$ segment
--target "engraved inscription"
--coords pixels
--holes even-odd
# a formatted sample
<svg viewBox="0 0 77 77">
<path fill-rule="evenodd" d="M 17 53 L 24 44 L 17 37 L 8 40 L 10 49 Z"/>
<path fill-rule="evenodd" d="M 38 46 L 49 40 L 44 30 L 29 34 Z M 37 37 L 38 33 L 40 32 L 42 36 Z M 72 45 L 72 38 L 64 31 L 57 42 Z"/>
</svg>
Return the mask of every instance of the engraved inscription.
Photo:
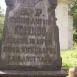
<svg viewBox="0 0 77 77">
<path fill-rule="evenodd" d="M 47 69 L 50 65 L 52 67 L 48 68 L 51 69 L 55 68 L 55 66 L 53 67 L 52 65 L 59 63 L 57 62 L 59 49 L 58 47 L 59 47 L 58 43 L 59 43 L 57 39 L 58 38 L 57 33 L 58 35 L 58 28 L 56 27 L 55 12 L 55 8 L 56 4 L 54 4 L 54 1 L 56 0 L 51 0 L 51 4 L 50 5 L 49 0 L 14 0 L 12 5 L 12 1 L 10 0 L 7 3 L 7 0 L 6 1 L 7 4 L 9 2 L 7 9 L 6 19 L 4 28 L 5 32 L 4 31 L 3 37 L 1 55 L 2 63 L 3 61 L 6 67 L 8 65 L 13 66 L 17 66 L 24 67 L 22 66 L 28 67 L 32 67 L 32 69 L 34 69 L 38 68 L 42 70 L 42 68 L 43 68 Z M 46 68 L 44 67 L 45 65 L 46 67 Z"/>
</svg>

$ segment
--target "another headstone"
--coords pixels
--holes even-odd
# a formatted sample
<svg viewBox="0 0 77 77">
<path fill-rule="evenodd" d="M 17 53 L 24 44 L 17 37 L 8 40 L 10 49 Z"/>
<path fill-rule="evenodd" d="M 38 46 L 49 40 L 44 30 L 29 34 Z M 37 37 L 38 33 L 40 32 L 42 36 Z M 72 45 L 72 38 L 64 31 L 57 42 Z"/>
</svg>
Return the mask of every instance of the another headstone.
<svg viewBox="0 0 77 77">
<path fill-rule="evenodd" d="M 1 53 L 1 58 L 0 69 L 9 69 L 26 70 L 40 70 L 38 71 L 45 70 L 47 71 L 52 70 L 60 70 L 61 68 L 61 59 L 60 55 L 59 38 L 59 34 L 58 27 L 56 26 L 55 9 L 57 5 L 57 0 L 5 0 L 7 5 L 7 8 L 5 20 L 4 29 L 2 42 Z"/>
<path fill-rule="evenodd" d="M 71 4 L 71 0 L 57 0 L 58 2 L 58 4 L 56 10 L 57 24 L 57 25 L 59 28 L 59 33 L 60 45 L 60 49 L 61 51 L 66 50 L 68 50 L 72 48 L 73 46 L 73 17 L 69 15 L 71 14 L 68 14 L 69 7 L 68 9 L 69 4 Z"/>
</svg>

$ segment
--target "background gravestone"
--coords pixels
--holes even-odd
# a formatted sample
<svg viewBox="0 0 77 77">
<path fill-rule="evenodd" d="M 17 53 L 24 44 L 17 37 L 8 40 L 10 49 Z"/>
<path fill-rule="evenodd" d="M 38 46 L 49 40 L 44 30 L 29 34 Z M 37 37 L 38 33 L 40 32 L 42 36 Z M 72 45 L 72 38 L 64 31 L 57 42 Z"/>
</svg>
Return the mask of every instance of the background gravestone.
<svg viewBox="0 0 77 77">
<path fill-rule="evenodd" d="M 0 68 L 3 69 L 12 69 L 29 70 L 60 70 L 61 68 L 61 59 L 60 55 L 59 38 L 59 34 L 58 27 L 56 26 L 55 9 L 57 5 L 57 0 L 5 0 L 7 5 L 6 17 L 5 18 L 4 30 L 2 42 L 1 53 L 1 63 Z"/>
</svg>

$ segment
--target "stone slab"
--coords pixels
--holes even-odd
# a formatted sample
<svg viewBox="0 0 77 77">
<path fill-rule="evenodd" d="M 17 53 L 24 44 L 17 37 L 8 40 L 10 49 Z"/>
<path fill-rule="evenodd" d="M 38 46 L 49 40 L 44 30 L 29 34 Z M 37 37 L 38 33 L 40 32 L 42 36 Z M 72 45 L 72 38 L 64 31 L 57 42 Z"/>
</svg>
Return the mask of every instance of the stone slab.
<svg viewBox="0 0 77 77">
<path fill-rule="evenodd" d="M 11 77 L 66 77 L 67 76 L 67 72 L 63 71 L 64 70 L 58 71 L 24 71 L 10 70 L 1 70 L 0 73 L 0 77 L 2 76 L 3 77 L 8 77 L 6 76 Z"/>
<path fill-rule="evenodd" d="M 48 71 L 57 70 L 61 70 L 62 62 L 62 60 L 60 56 L 59 36 L 59 30 L 57 25 L 56 24 L 55 9 L 57 5 L 57 0 L 5 0 L 7 7 L 5 19 L 3 33 L 2 43 L 1 47 L 0 62 L 0 70 L 18 70 L 35 71 Z"/>
</svg>

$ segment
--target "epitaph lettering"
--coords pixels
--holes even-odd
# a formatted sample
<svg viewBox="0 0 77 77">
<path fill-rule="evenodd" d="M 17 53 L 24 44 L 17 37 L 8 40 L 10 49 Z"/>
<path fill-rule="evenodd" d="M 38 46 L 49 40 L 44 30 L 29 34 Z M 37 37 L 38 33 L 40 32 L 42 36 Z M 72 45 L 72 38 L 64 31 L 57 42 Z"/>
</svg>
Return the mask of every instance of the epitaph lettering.
<svg viewBox="0 0 77 77">
<path fill-rule="evenodd" d="M 7 4 L 7 8 L 5 21 L 3 37 L 1 51 L 1 59 L 3 64 L 0 68 L 4 68 L 4 66 L 7 70 L 9 68 L 14 69 L 18 69 L 18 67 L 23 70 L 60 70 L 61 66 L 61 61 L 59 43 L 59 34 L 58 27 L 56 26 L 55 9 L 57 5 L 57 1 L 55 0 L 5 0 L 6 4 Z"/>
</svg>

